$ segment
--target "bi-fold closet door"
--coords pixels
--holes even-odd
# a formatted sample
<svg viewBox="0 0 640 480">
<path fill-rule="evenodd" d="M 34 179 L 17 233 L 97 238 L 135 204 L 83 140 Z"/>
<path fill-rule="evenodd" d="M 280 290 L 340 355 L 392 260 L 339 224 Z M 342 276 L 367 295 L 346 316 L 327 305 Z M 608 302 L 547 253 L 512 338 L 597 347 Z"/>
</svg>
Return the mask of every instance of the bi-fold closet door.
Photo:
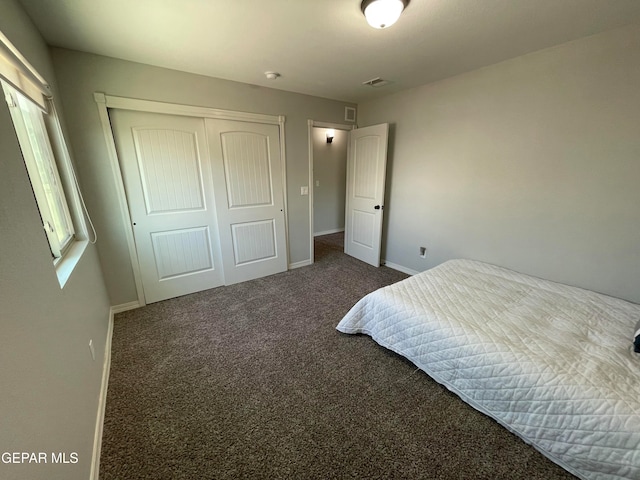
<svg viewBox="0 0 640 480">
<path fill-rule="evenodd" d="M 222 285 L 227 285 L 287 270 L 287 255 L 285 234 L 283 180 L 278 125 L 179 116 L 111 109 L 110 117 L 128 203 L 145 300 L 150 303 Z"/>
</svg>

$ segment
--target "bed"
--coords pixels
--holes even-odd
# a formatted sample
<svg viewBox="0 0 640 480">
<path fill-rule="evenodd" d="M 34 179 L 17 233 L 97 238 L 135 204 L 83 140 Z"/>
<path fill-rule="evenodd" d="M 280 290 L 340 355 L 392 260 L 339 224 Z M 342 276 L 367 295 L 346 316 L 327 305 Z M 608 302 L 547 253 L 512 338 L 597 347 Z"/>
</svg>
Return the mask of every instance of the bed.
<svg viewBox="0 0 640 480">
<path fill-rule="evenodd" d="M 532 445 L 557 464 L 582 479 L 640 479 L 640 354 L 633 352 L 634 327 L 640 318 L 640 305 L 589 291 L 521 274 L 499 267 L 471 260 L 452 260 L 432 269 L 371 293 L 359 301 L 338 324 L 337 329 L 346 334 L 368 334 L 379 344 L 407 358 L 438 382 L 444 385 L 476 409 L 488 415 Z"/>
</svg>

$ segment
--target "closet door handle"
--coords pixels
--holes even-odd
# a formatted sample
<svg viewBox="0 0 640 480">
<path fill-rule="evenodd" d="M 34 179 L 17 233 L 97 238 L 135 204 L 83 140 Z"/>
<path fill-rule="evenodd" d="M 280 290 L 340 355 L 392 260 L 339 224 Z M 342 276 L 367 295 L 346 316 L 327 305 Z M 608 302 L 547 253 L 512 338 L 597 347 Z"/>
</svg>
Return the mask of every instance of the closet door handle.
<svg viewBox="0 0 640 480">
<path fill-rule="evenodd" d="M 373 209 L 377 210 L 381 210 L 382 209 L 383 211 L 384 207 L 385 206 L 377 205 L 373 207 L 375 208 Z"/>
</svg>

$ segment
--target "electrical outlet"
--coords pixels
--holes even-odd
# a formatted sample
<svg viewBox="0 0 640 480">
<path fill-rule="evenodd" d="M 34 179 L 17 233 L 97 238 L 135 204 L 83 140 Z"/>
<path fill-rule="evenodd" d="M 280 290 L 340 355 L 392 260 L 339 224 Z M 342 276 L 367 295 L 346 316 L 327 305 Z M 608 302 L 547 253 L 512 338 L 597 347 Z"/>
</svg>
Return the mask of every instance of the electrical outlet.
<svg viewBox="0 0 640 480">
<path fill-rule="evenodd" d="M 95 351 L 92 339 L 90 339 L 89 342 L 89 347 L 91 355 L 93 361 L 95 361 Z"/>
<path fill-rule="evenodd" d="M 426 258 L 427 252 L 427 248 L 425 247 L 419 247 L 419 256 L 422 258 Z"/>
<path fill-rule="evenodd" d="M 309 187 L 307 186 L 302 186 L 301 189 L 301 194 L 302 196 L 310 194 L 309 193 Z"/>
</svg>

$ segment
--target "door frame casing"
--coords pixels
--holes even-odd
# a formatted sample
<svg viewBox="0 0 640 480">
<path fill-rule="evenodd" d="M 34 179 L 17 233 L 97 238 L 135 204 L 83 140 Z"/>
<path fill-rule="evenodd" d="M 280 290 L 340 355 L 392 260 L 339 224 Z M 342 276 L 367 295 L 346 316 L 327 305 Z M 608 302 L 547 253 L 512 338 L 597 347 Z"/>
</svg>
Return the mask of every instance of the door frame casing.
<svg viewBox="0 0 640 480">
<path fill-rule="evenodd" d="M 285 237 L 287 261 L 289 265 L 289 242 L 288 211 L 286 170 L 285 135 L 285 116 L 261 114 L 211 108 L 121 97 L 108 95 L 102 92 L 94 92 L 94 99 L 97 105 L 100 120 L 106 144 L 108 156 L 120 211 L 120 216 L 123 223 L 138 299 L 138 306 L 145 306 L 146 302 L 142 282 L 139 262 L 134 237 L 131 218 L 113 132 L 107 109 L 118 109 L 172 115 L 229 120 L 278 125 L 279 129 L 280 152 L 282 169 Z"/>
<path fill-rule="evenodd" d="M 308 262 L 300 262 L 300 265 L 296 264 L 298 266 L 310 265 L 314 263 L 314 202 L 314 179 L 313 170 L 314 166 L 313 149 L 313 127 L 324 128 L 337 130 L 350 131 L 358 127 L 354 124 L 345 124 L 315 121 L 309 118 L 308 123 L 309 170 L 309 236 L 310 240 L 309 253 L 309 258 Z M 347 145 L 347 157 L 348 159 L 350 145 L 348 140 Z"/>
</svg>

